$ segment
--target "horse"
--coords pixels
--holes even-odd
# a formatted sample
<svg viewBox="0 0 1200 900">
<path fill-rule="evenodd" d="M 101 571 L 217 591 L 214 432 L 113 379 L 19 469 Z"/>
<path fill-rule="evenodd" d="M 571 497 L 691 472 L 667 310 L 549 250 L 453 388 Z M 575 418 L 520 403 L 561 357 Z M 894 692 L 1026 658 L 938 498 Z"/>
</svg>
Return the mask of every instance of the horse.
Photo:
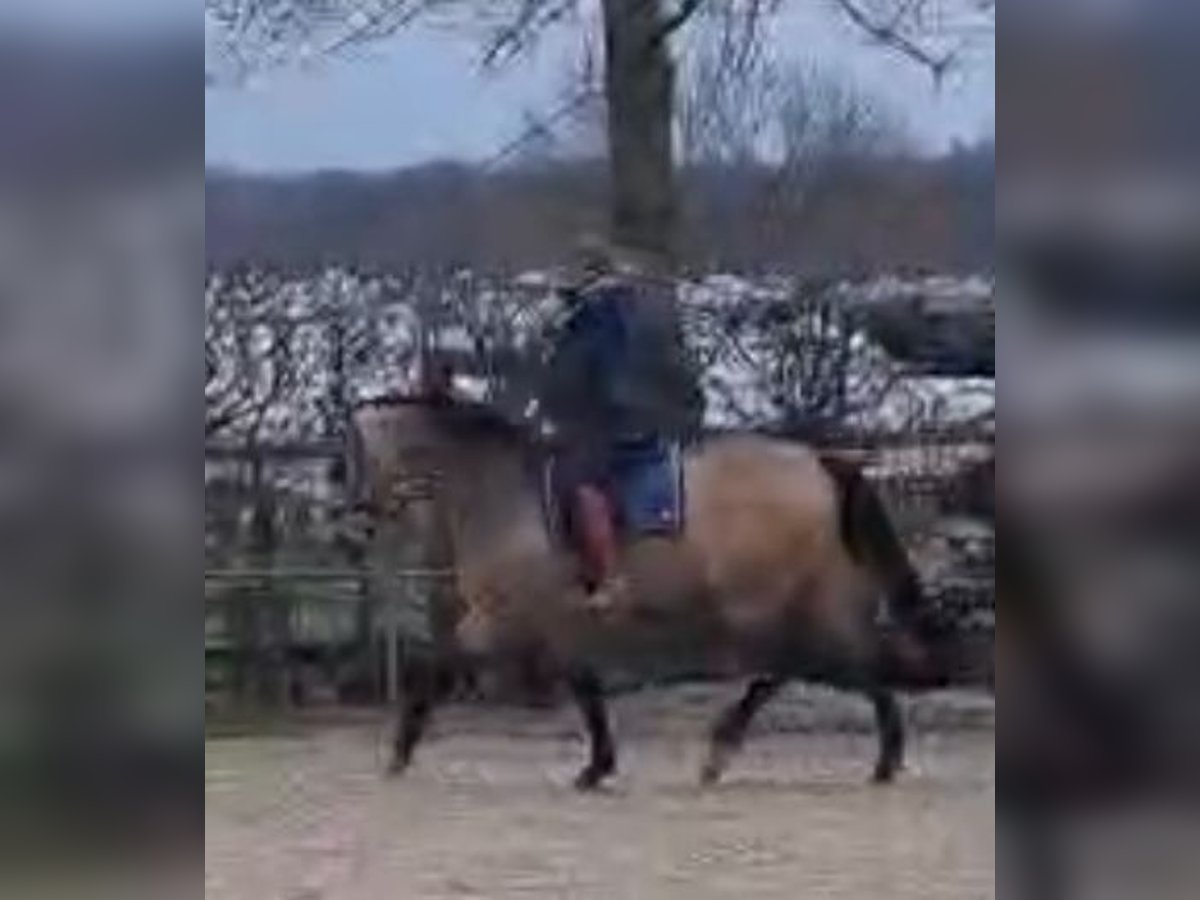
<svg viewBox="0 0 1200 900">
<path fill-rule="evenodd" d="M 741 699 L 721 713 L 712 728 L 699 780 L 715 785 L 742 744 L 754 716 L 793 679 L 820 682 L 865 694 L 872 705 L 881 741 L 872 779 L 889 783 L 903 766 L 906 735 L 895 689 L 939 689 L 971 675 L 975 665 L 961 655 L 954 629 L 926 598 L 879 495 L 856 466 L 783 439 L 743 432 L 710 437 L 686 448 L 680 465 L 686 497 L 685 522 L 677 534 L 631 537 L 622 550 L 630 597 L 611 613 L 600 614 L 584 605 L 573 553 L 547 525 L 543 486 L 545 448 L 527 432 L 483 404 L 397 396 L 358 407 L 353 414 L 355 499 L 365 510 L 400 509 L 415 492 L 402 485 L 425 484 L 449 544 L 455 583 L 445 635 L 432 659 L 408 661 L 390 773 L 407 771 L 436 706 L 460 673 L 535 654 L 545 661 L 579 706 L 590 742 L 589 758 L 574 783 L 582 791 L 599 787 L 617 771 L 617 750 L 606 710 L 604 667 L 669 658 L 688 676 L 748 681 Z"/>
</svg>

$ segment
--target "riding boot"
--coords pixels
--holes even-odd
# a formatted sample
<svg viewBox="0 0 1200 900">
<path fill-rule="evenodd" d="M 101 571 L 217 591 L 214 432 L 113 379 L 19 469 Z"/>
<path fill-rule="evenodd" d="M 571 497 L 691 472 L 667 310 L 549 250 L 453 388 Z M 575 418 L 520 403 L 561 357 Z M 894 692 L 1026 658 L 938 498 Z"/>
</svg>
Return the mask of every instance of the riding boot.
<svg viewBox="0 0 1200 900">
<path fill-rule="evenodd" d="M 609 611 L 622 600 L 627 590 L 624 580 L 619 571 L 619 554 L 617 537 L 610 504 L 603 492 L 591 486 L 584 486 L 577 490 L 577 503 L 585 586 L 589 592 L 587 607 L 599 611 Z"/>
</svg>

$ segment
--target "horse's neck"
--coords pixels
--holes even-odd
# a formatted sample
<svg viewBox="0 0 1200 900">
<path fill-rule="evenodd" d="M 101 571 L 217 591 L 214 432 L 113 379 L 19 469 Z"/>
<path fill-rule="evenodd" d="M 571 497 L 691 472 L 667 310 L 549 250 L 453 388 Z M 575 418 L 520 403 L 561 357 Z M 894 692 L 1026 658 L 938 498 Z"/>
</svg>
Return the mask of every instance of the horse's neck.
<svg viewBox="0 0 1200 900">
<path fill-rule="evenodd" d="M 536 522 L 538 500 L 520 449 L 490 442 L 462 446 L 454 456 L 449 481 L 449 508 L 455 553 L 464 558 L 488 555 L 508 541 L 533 538 L 531 528 Z"/>
</svg>

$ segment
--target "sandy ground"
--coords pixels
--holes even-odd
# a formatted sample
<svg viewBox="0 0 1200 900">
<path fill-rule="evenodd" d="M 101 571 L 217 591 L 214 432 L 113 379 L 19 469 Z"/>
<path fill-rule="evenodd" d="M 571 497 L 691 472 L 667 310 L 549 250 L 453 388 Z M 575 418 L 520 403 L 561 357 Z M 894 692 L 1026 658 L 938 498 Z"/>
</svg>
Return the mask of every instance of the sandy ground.
<svg viewBox="0 0 1200 900">
<path fill-rule="evenodd" d="M 816 721 L 791 709 L 766 718 L 720 787 L 703 792 L 694 776 L 702 750 L 700 712 L 674 699 L 635 697 L 616 704 L 615 716 L 622 745 L 622 774 L 604 794 L 581 797 L 567 786 L 583 756 L 570 709 L 546 714 L 455 709 L 443 716 L 411 773 L 403 781 L 382 781 L 383 723 L 309 727 L 285 736 L 214 740 L 208 745 L 206 781 L 206 896 L 211 900 L 321 900 L 403 898 L 579 898 L 583 900 L 748 898 L 897 898 L 963 900 L 995 897 L 994 732 L 987 726 L 941 728 L 927 706 L 915 709 L 909 769 L 894 786 L 879 788 L 866 784 L 876 746 L 857 708 Z"/>
</svg>

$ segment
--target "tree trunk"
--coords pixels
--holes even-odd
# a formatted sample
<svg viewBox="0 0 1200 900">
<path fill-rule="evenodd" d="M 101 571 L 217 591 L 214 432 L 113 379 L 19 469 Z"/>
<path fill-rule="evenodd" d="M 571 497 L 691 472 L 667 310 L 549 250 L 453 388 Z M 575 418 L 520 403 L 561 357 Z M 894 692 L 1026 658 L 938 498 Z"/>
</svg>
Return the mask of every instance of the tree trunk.
<svg viewBox="0 0 1200 900">
<path fill-rule="evenodd" d="M 608 106 L 608 132 L 611 174 L 612 235 L 617 242 L 670 263 L 673 255 L 677 209 L 674 178 L 673 137 L 674 67 L 664 30 L 662 0 L 603 0 L 606 59 L 606 91 Z"/>
</svg>

